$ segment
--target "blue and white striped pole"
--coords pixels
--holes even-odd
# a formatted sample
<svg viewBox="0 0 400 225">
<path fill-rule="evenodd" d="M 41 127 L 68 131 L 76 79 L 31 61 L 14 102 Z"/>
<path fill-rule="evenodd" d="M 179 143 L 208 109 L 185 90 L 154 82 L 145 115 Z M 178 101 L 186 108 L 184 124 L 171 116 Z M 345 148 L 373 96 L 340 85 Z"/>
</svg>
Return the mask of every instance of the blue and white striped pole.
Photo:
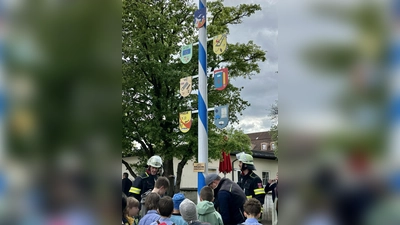
<svg viewBox="0 0 400 225">
<path fill-rule="evenodd" d="M 205 176 L 208 172 L 208 119 L 207 110 L 208 106 L 207 93 L 207 28 L 206 30 L 207 22 L 207 17 L 205 14 L 206 22 L 203 27 L 200 28 L 198 37 L 199 41 L 198 56 L 198 65 L 199 77 L 198 81 L 199 85 L 198 92 L 198 152 L 198 163 L 205 163 L 205 174 L 201 172 L 198 172 L 198 199 L 199 201 L 200 191 L 205 185 Z M 199 9 L 206 8 L 206 0 L 199 0 Z"/>
<path fill-rule="evenodd" d="M 389 152 L 388 159 L 391 160 L 391 164 L 395 166 L 394 171 L 392 171 L 394 177 L 396 177 L 392 179 L 400 179 L 400 141 L 399 137 L 400 133 L 400 0 L 391 0 L 392 7 L 392 11 L 394 28 L 392 30 L 392 40 L 390 52 L 390 60 L 389 64 L 391 69 L 390 73 L 389 88 L 389 93 L 390 103 L 389 107 L 390 113 L 389 142 Z"/>
</svg>

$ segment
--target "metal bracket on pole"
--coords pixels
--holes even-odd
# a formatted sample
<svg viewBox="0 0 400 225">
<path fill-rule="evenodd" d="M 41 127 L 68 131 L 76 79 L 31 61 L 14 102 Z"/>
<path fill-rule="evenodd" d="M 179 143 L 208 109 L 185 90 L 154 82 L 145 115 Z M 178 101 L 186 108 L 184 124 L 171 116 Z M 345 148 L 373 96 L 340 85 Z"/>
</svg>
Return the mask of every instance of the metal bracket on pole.
<svg viewBox="0 0 400 225">
<path fill-rule="evenodd" d="M 213 111 L 214 111 L 215 108 L 213 106 L 212 108 L 208 108 L 207 110 L 208 112 Z M 192 114 L 194 114 L 198 113 L 198 110 L 195 110 L 191 111 Z"/>
<path fill-rule="evenodd" d="M 198 73 L 197 75 L 192 76 L 192 79 L 198 78 L 199 77 Z M 215 73 L 214 72 L 211 72 L 207 73 L 207 75 L 211 75 Z"/>
<path fill-rule="evenodd" d="M 207 42 L 214 39 L 214 37 L 210 38 L 209 39 L 208 37 Z M 193 44 L 191 45 L 193 46 L 197 46 L 198 44 L 198 42 L 197 42 Z"/>
</svg>

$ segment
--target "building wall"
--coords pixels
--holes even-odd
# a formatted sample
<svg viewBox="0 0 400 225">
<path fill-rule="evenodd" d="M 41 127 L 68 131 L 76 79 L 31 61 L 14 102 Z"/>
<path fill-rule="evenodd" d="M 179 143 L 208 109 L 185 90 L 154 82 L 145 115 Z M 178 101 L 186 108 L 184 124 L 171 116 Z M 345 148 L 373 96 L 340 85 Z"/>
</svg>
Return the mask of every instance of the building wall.
<svg viewBox="0 0 400 225">
<path fill-rule="evenodd" d="M 274 179 L 278 170 L 278 162 L 279 161 L 275 160 L 256 158 L 255 157 L 254 162 L 256 169 L 255 173 L 262 179 L 262 172 L 269 172 L 269 179 Z M 183 170 L 181 184 L 181 188 L 197 188 L 197 173 L 193 171 L 193 161 L 188 161 Z M 221 177 L 225 177 L 223 173 L 219 173 L 219 160 L 216 160 L 208 163 L 209 173 L 218 173 Z M 238 172 L 239 170 L 238 161 L 235 161 L 233 170 L 234 176 L 234 181 L 237 182 L 238 180 Z M 137 163 L 137 157 L 128 157 L 123 159 L 132 164 Z M 180 160 L 174 158 L 174 171 L 176 175 L 177 166 Z M 226 174 L 226 178 L 232 179 L 232 172 Z M 123 172 L 127 172 L 126 167 L 122 164 L 122 170 L 121 177 Z M 237 158 L 235 156 L 231 156 L 231 162 Z M 133 179 L 132 177 L 129 178 Z"/>
</svg>

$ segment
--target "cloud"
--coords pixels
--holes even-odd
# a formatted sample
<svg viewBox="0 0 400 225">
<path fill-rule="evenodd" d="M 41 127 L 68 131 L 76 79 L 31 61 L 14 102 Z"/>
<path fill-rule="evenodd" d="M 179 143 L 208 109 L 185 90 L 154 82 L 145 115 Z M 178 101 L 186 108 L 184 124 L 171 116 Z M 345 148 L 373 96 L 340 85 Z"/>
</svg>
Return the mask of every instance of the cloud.
<svg viewBox="0 0 400 225">
<path fill-rule="evenodd" d="M 269 120 L 266 115 L 265 117 L 247 117 L 240 122 L 240 125 L 234 125 L 234 127 L 238 129 L 242 129 L 245 133 L 253 133 L 257 132 L 266 131 L 270 130 L 271 124 L 270 120 Z"/>
<path fill-rule="evenodd" d="M 268 53 L 266 53 L 267 61 L 259 63 L 261 73 L 254 75 L 251 79 L 237 78 L 229 82 L 238 87 L 244 87 L 241 95 L 243 99 L 250 102 L 251 106 L 243 111 L 243 116 L 238 116 L 240 123 L 234 127 L 243 129 L 245 133 L 265 131 L 270 129 L 271 123 L 269 116 L 271 106 L 278 98 L 278 73 L 274 73 L 278 70 L 278 46 L 277 42 L 278 36 L 278 25 L 277 6 L 276 1 L 256 0 L 249 1 L 243 0 L 234 0 L 223 3 L 227 6 L 232 6 L 242 4 L 260 4 L 262 10 L 257 12 L 249 18 L 244 18 L 242 24 L 230 26 L 230 34 L 227 39 L 231 43 L 246 43 L 251 40 Z"/>
</svg>

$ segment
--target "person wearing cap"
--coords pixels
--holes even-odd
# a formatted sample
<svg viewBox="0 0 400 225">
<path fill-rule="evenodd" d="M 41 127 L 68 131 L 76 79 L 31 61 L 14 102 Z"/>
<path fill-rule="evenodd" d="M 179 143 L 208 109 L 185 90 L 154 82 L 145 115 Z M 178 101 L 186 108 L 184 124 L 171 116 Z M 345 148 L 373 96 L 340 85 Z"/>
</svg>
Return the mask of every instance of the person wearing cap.
<svg viewBox="0 0 400 225">
<path fill-rule="evenodd" d="M 177 225 L 188 225 L 186 221 L 183 218 L 180 213 L 179 207 L 181 203 L 185 198 L 184 194 L 180 193 L 175 193 L 172 199 L 174 204 L 173 212 L 171 218 L 172 221 Z"/>
<path fill-rule="evenodd" d="M 222 178 L 217 174 L 208 174 L 205 179 L 206 185 L 211 187 L 214 191 L 214 205 L 217 210 L 221 214 L 224 225 L 236 225 L 244 222 L 245 220 L 243 206 L 246 200 L 246 197 L 243 191 L 238 184 L 232 181 L 227 178 Z"/>
<path fill-rule="evenodd" d="M 253 172 L 256 169 L 254 165 L 253 158 L 250 154 L 247 154 L 243 152 L 237 155 L 238 160 L 239 162 L 239 166 L 241 171 L 241 175 L 238 183 L 244 192 L 247 198 L 255 198 L 260 201 L 261 205 L 265 204 L 264 203 L 265 195 L 266 194 L 263 186 L 262 181 L 258 175 Z"/>
<path fill-rule="evenodd" d="M 162 167 L 162 160 L 160 156 L 155 155 L 155 156 L 150 157 L 148 161 L 147 162 L 147 170 L 141 175 L 137 177 L 136 178 L 133 183 L 132 186 L 129 191 L 131 196 L 135 197 L 140 203 L 141 201 L 142 195 L 147 192 L 153 190 L 156 181 L 158 177 L 158 174 Z"/>
<path fill-rule="evenodd" d="M 189 224 L 187 225 L 210 225 L 210 223 L 200 222 L 198 219 L 198 215 L 197 211 L 196 206 L 192 201 L 186 198 L 181 203 L 179 207 L 179 209 L 183 219 Z"/>
</svg>

